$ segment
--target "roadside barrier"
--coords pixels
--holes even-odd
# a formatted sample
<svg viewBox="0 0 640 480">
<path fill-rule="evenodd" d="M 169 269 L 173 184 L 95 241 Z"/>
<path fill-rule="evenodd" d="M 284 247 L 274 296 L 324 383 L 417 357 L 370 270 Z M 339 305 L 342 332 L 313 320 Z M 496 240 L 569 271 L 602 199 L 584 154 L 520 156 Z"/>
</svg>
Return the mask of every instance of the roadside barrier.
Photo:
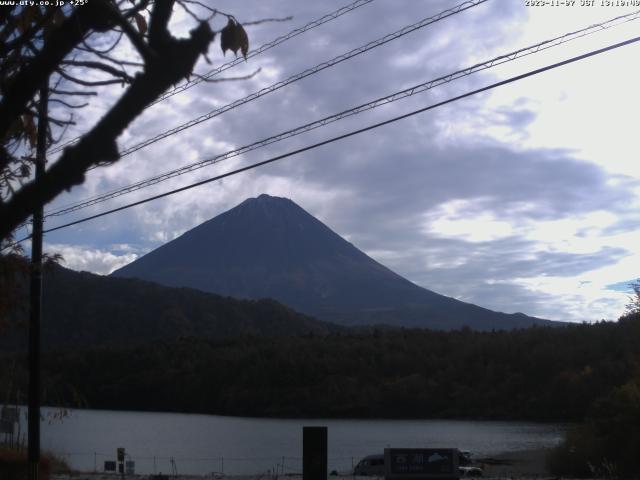
<svg viewBox="0 0 640 480">
<path fill-rule="evenodd" d="M 143 474 L 166 475 L 170 476 L 174 474 L 191 475 L 206 475 L 214 478 L 224 476 L 247 475 L 264 475 L 270 478 L 274 477 L 301 474 L 302 470 L 302 457 L 279 456 L 275 457 L 232 457 L 222 456 L 200 457 L 186 457 L 143 455 L 126 452 L 124 467 L 130 467 L 128 473 Z M 116 462 L 116 451 L 112 453 L 96 452 L 54 452 L 57 456 L 66 461 L 69 466 L 75 470 L 86 472 L 107 473 L 113 473 L 114 477 L 121 474 L 117 471 L 117 465 L 115 471 L 105 470 L 106 462 Z M 335 471 L 342 475 L 350 475 L 353 471 L 353 467 L 360 457 L 356 456 L 328 457 L 328 472 Z M 125 468 L 125 478 L 127 473 L 127 468 Z"/>
</svg>

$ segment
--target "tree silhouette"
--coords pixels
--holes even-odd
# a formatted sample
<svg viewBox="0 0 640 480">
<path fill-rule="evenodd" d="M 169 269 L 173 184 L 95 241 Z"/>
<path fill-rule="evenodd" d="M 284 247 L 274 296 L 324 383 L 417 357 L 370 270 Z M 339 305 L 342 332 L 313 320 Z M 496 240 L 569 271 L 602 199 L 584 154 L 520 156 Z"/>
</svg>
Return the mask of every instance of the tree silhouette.
<svg viewBox="0 0 640 480">
<path fill-rule="evenodd" d="M 640 278 L 630 284 L 631 289 L 633 290 L 633 294 L 629 296 L 629 302 L 626 306 L 626 312 L 625 312 L 627 316 L 640 315 Z"/>
<path fill-rule="evenodd" d="M 111 164 L 120 159 L 116 139 L 140 113 L 170 87 L 191 75 L 196 61 L 206 54 L 216 34 L 208 23 L 216 14 L 225 15 L 236 28 L 231 36 L 225 35 L 225 47 L 245 53 L 249 43 L 243 29 L 233 16 L 218 11 L 202 3 L 189 0 L 132 0 L 128 1 L 92 0 L 79 7 L 10 6 L 0 8 L 0 140 L 0 241 L 7 241 L 18 226 L 27 220 L 36 206 L 44 205 L 66 190 L 83 182 L 88 169 Z M 94 87 L 118 83 L 127 86 L 121 96 L 78 142 L 66 147 L 58 159 L 37 182 L 29 179 L 35 139 L 37 112 L 35 106 L 39 89 L 52 78 L 51 102 L 58 102 L 70 110 L 84 106 L 70 100 L 95 95 Z M 177 6 L 183 9 L 198 22 L 186 38 L 174 38 L 168 26 Z M 126 40 L 134 47 L 138 59 L 118 59 L 113 52 L 117 44 Z M 73 121 L 70 115 L 66 118 L 49 117 L 49 122 L 62 129 Z M 78 68 L 102 74 L 99 80 L 87 80 L 85 75 L 73 74 Z M 207 19 L 192 12 L 195 6 L 206 13 Z M 105 49 L 97 48 L 109 41 L 113 44 Z M 49 131 L 49 143 L 56 140 Z"/>
</svg>

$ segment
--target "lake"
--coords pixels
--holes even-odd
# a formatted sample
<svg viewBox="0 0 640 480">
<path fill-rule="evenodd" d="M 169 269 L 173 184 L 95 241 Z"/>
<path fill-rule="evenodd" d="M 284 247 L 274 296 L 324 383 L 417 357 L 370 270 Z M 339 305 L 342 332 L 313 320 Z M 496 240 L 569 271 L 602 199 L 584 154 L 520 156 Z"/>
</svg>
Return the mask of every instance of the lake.
<svg viewBox="0 0 640 480">
<path fill-rule="evenodd" d="M 470 451 L 477 456 L 554 446 L 560 441 L 566 428 L 562 425 L 516 422 L 441 420 L 377 420 L 271 419 L 187 414 L 103 411 L 93 410 L 70 410 L 69 415 L 61 420 L 52 418 L 55 409 L 44 409 L 45 417 L 42 424 L 42 447 L 63 456 L 73 468 L 89 471 L 102 471 L 105 460 L 115 460 L 117 447 L 125 447 L 128 459 L 135 461 L 136 473 L 170 473 L 174 465 L 178 473 L 195 474 L 222 472 L 229 474 L 253 474 L 274 471 L 289 473 L 301 472 L 302 442 L 302 427 L 320 425 L 328 426 L 329 470 L 348 471 L 362 456 L 383 452 L 384 447 L 453 447 Z"/>
</svg>

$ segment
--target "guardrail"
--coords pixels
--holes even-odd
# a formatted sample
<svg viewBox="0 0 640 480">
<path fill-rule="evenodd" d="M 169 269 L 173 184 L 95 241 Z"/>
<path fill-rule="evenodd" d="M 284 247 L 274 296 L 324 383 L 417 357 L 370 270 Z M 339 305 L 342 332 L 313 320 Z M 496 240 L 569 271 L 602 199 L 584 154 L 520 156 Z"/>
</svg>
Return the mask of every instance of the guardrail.
<svg viewBox="0 0 640 480">
<path fill-rule="evenodd" d="M 189 457 L 138 455 L 134 453 L 126 453 L 125 462 L 133 462 L 133 473 L 140 474 L 171 475 L 175 473 L 186 475 L 267 475 L 272 476 L 302 474 L 302 457 L 281 456 L 275 457 L 238 457 L 222 456 L 200 457 Z M 105 462 L 116 462 L 116 454 L 115 449 L 113 453 L 95 452 L 55 452 L 56 456 L 66 461 L 70 467 L 80 471 L 102 473 L 118 473 L 105 471 Z M 350 475 L 355 464 L 361 458 L 358 456 L 328 457 L 328 472 L 336 471 L 342 475 Z"/>
</svg>

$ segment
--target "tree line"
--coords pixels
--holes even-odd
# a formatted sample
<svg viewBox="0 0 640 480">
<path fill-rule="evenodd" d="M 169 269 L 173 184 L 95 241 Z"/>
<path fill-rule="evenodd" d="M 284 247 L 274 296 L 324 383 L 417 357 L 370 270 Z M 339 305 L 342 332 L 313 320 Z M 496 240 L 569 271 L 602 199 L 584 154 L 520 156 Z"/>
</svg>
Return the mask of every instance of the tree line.
<svg viewBox="0 0 640 480">
<path fill-rule="evenodd" d="M 50 352 L 43 360 L 46 404 L 114 409 L 193 412 L 230 415 L 298 417 L 306 416 L 343 417 L 519 419 L 548 421 L 578 421 L 587 417 L 593 402 L 629 382 L 638 372 L 640 353 L 640 319 L 632 315 L 615 323 L 581 324 L 558 328 L 538 327 L 513 331 L 477 332 L 466 328 L 452 332 L 406 329 L 355 334 L 349 333 L 273 337 L 247 336 L 224 340 L 188 338 L 120 348 L 111 346 Z M 19 373 L 26 363 L 20 355 L 6 355 L 1 364 L 14 366 L 13 378 L 26 378 Z M 5 384 L 11 369 L 0 370 L 0 384 Z M 13 382 L 14 393 L 27 391 L 24 385 Z"/>
</svg>

